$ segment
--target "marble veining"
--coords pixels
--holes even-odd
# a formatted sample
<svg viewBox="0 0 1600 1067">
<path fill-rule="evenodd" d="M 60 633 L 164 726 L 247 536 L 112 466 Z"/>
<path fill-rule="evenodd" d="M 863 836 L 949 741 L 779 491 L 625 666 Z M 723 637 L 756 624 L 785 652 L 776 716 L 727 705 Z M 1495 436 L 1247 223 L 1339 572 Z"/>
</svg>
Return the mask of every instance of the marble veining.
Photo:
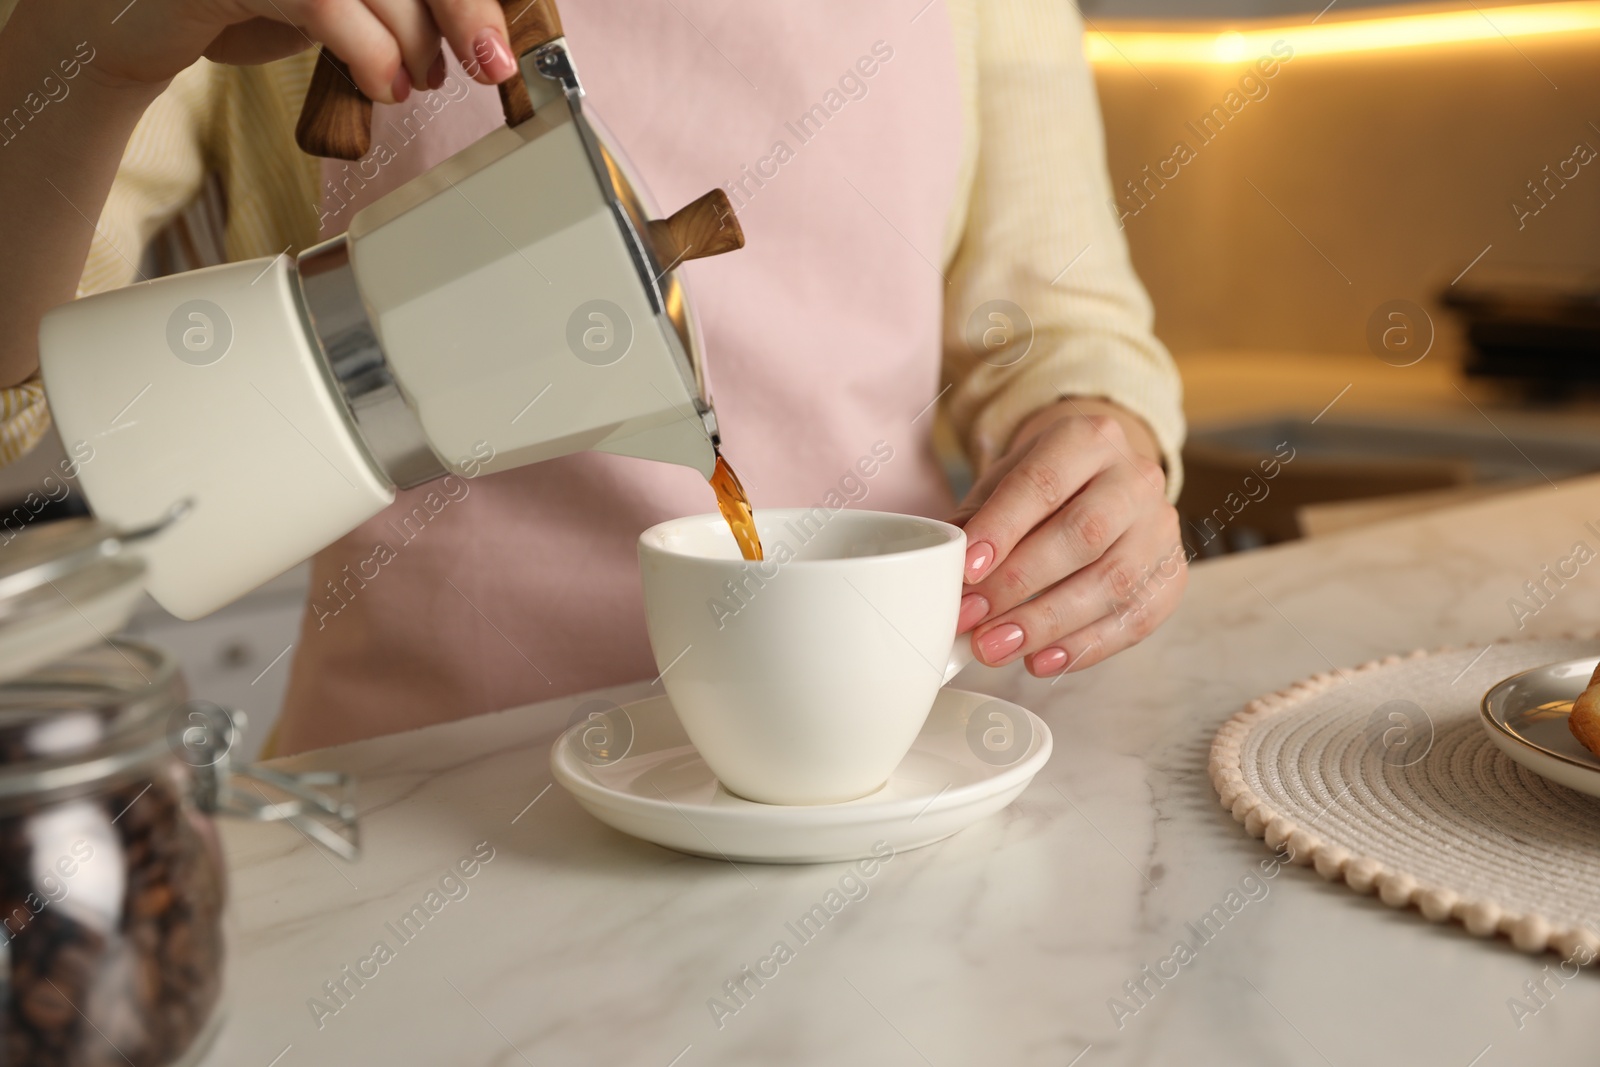
<svg viewBox="0 0 1600 1067">
<path fill-rule="evenodd" d="M 689 1067 L 702 1064 L 1047 1065 L 1153 1064 L 1460 1065 L 1591 1063 L 1600 984 L 1591 972 L 1547 993 L 1534 1014 L 1511 1011 L 1549 962 L 1357 896 L 1298 866 L 1262 873 L 1273 854 L 1220 808 L 1204 770 L 1214 729 L 1249 699 L 1311 674 L 1401 650 L 1600 627 L 1600 569 L 1585 568 L 1520 628 L 1508 602 L 1543 565 L 1564 556 L 1600 511 L 1600 480 L 1586 480 L 1195 567 L 1187 603 L 1159 636 L 1108 664 L 1055 683 L 971 667 L 957 683 L 1024 704 L 1046 719 L 1057 739 L 1053 760 L 1011 808 L 937 845 L 892 857 L 827 925 L 803 943 L 786 926 L 840 882 L 845 865 L 787 868 L 687 858 L 622 836 L 590 818 L 549 778 L 546 750 L 582 697 L 308 754 L 289 765 L 346 769 L 360 776 L 365 858 L 343 866 L 282 827 L 227 824 L 223 833 L 234 871 L 230 1020 L 209 1063 L 289 1067 L 307 1064 L 590 1064 Z M 334 1000 L 324 984 L 340 979 L 453 864 L 482 847 L 494 855 L 376 974 Z M 1248 902 L 1161 985 L 1147 977 L 1207 910 L 1250 883 Z M 773 977 L 733 998 L 727 986 L 784 940 L 793 952 Z M 601 694 L 620 702 L 653 692 L 642 683 Z"/>
</svg>

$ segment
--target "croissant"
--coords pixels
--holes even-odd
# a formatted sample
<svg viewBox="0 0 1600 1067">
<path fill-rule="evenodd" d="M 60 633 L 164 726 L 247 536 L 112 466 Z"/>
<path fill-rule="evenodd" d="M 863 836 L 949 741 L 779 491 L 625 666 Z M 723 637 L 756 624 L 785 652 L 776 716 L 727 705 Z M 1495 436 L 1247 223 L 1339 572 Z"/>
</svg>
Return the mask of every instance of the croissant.
<svg viewBox="0 0 1600 1067">
<path fill-rule="evenodd" d="M 1600 757 L 1600 667 L 1596 668 L 1587 687 L 1574 703 L 1569 718 L 1569 727 L 1574 736 L 1590 751 Z"/>
</svg>

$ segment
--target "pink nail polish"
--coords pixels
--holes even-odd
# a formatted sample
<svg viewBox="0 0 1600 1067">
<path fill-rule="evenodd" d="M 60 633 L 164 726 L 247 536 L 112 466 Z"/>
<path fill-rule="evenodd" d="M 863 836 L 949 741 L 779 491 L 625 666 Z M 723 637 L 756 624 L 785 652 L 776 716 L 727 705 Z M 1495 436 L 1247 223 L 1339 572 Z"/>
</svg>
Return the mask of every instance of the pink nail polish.
<svg viewBox="0 0 1600 1067">
<path fill-rule="evenodd" d="M 442 52 L 433 62 L 428 71 L 426 85 L 429 90 L 438 90 L 443 84 L 446 77 L 446 60 Z"/>
<path fill-rule="evenodd" d="M 515 61 L 506 42 L 497 31 L 491 28 L 484 28 L 473 41 L 473 52 L 483 74 L 492 83 L 497 84 L 513 76 L 517 69 Z"/>
<path fill-rule="evenodd" d="M 977 581 L 985 572 L 995 557 L 993 546 L 986 542 L 978 542 L 968 547 L 965 566 L 965 581 L 970 582 Z"/>
<path fill-rule="evenodd" d="M 989 613 L 990 605 L 986 598 L 976 593 L 969 593 L 962 597 L 958 619 L 957 634 L 965 633 L 978 624 Z"/>
<path fill-rule="evenodd" d="M 1033 659 L 1033 668 L 1035 673 L 1039 675 L 1053 674 L 1059 672 L 1066 664 L 1068 660 L 1068 655 L 1064 650 L 1057 648 L 1051 648 L 1038 653 Z"/>
<path fill-rule="evenodd" d="M 995 664 L 1017 649 L 1023 642 L 1025 635 L 1021 627 L 1011 622 L 994 628 L 978 639 L 977 646 L 980 656 L 986 663 Z"/>
<path fill-rule="evenodd" d="M 398 69 L 394 77 L 391 87 L 391 94 L 395 103 L 402 103 L 410 96 L 412 89 L 412 82 L 407 68 L 402 64 Z"/>
</svg>

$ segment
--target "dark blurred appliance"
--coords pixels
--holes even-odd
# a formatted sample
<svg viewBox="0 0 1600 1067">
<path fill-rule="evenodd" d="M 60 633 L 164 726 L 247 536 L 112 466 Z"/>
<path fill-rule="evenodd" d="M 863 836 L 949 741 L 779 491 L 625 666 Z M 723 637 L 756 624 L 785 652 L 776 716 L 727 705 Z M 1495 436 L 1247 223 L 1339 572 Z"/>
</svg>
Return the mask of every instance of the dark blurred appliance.
<svg viewBox="0 0 1600 1067">
<path fill-rule="evenodd" d="M 1463 369 L 1469 376 L 1498 379 L 1520 386 L 1535 396 L 1555 397 L 1577 386 L 1600 385 L 1600 275 L 1591 270 L 1526 269 L 1502 272 L 1447 287 L 1439 299 L 1460 317 L 1470 346 Z"/>
</svg>

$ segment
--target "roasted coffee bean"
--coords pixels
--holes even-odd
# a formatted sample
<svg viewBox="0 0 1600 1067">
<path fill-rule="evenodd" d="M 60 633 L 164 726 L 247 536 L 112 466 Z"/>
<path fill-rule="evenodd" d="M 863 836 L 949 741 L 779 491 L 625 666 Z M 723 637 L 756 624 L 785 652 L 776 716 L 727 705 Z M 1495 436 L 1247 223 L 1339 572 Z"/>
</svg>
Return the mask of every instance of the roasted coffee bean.
<svg viewBox="0 0 1600 1067">
<path fill-rule="evenodd" d="M 42 832 L 50 806 L 0 811 L 0 1067 L 97 1067 L 101 1064 L 165 1067 L 190 1050 L 217 1010 L 223 964 L 221 858 L 174 781 L 164 776 L 110 788 L 95 798 L 94 853 L 88 860 L 40 852 L 70 848 L 77 838 L 61 842 L 58 832 Z M 114 914 L 95 916 L 100 897 L 73 897 L 88 879 L 98 890 L 114 883 L 125 888 Z M 82 797 L 62 802 L 82 807 Z"/>
<path fill-rule="evenodd" d="M 159 882 L 143 887 L 133 899 L 132 913 L 139 918 L 149 918 L 161 916 L 171 907 L 174 894 L 171 886 Z"/>
<path fill-rule="evenodd" d="M 60 1030 L 73 1018 L 74 1010 L 69 998 L 49 981 L 36 981 L 22 994 L 20 1006 L 22 1013 L 31 1025 L 39 1029 Z"/>
</svg>

